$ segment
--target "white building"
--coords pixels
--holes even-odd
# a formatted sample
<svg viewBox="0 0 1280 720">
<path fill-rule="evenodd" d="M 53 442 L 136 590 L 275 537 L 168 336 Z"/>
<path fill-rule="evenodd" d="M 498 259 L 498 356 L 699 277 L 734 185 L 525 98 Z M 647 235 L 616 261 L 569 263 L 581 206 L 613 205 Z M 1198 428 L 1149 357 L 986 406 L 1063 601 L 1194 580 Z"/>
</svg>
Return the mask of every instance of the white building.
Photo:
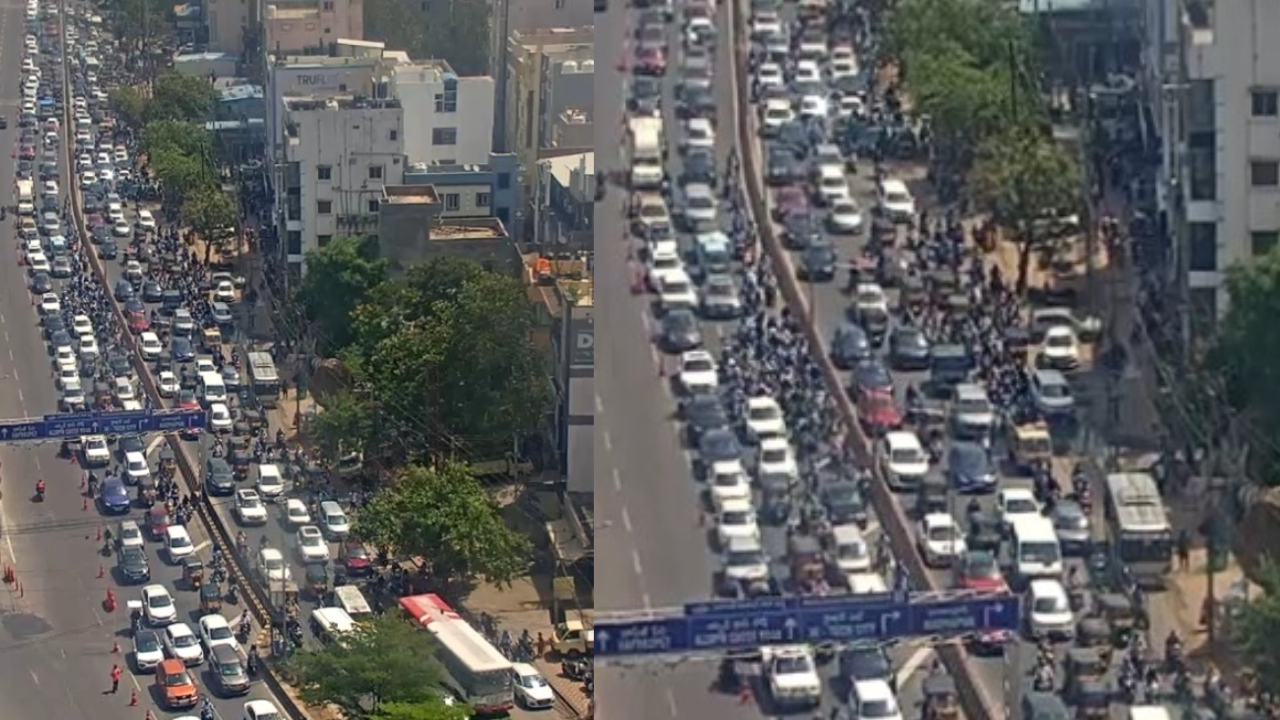
<svg viewBox="0 0 1280 720">
<path fill-rule="evenodd" d="M 493 138 L 495 86 L 493 79 L 487 76 L 459 77 L 447 62 L 440 60 L 427 60 L 408 64 L 399 64 L 392 68 L 392 94 L 399 98 L 410 121 L 406 128 L 405 153 L 412 162 L 448 165 L 482 165 L 489 161 Z"/>
<path fill-rule="evenodd" d="M 1280 33 L 1280 3 L 1195 0 L 1160 0 L 1147 4 L 1147 85 L 1162 139 L 1165 176 L 1160 184 L 1161 207 L 1169 213 L 1178 271 L 1189 285 L 1188 301 L 1192 313 L 1209 319 L 1225 311 L 1227 298 L 1222 286 L 1227 269 L 1265 254 L 1280 242 L 1280 45 L 1270 39 Z"/>
</svg>

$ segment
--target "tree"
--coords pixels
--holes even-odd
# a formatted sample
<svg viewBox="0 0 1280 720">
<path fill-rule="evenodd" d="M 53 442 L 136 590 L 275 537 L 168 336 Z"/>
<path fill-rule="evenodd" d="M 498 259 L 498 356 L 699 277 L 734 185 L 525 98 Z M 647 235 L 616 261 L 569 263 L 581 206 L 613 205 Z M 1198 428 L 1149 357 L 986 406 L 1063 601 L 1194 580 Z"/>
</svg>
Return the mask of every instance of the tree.
<svg viewBox="0 0 1280 720">
<path fill-rule="evenodd" d="M 1024 19 L 1019 16 L 1016 7 L 999 0 L 902 0 L 893 6 L 886 25 L 886 49 L 898 57 L 911 73 L 911 61 L 920 56 L 956 52 L 963 53 L 966 63 L 985 69 L 1008 63 L 1015 53 L 1025 52 L 1030 40 L 1029 27 Z"/>
<path fill-rule="evenodd" d="M 930 117 L 930 127 L 936 139 L 934 144 L 937 160 L 945 168 L 941 174 L 948 175 L 968 167 L 974 147 L 1009 123 L 1008 112 L 1011 105 L 1010 86 L 1007 72 L 997 69 L 986 69 L 973 64 L 964 53 L 953 48 L 950 52 L 915 56 L 906 83 L 917 111 Z"/>
<path fill-rule="evenodd" d="M 182 221 L 206 241 L 204 262 L 207 264 L 211 262 L 215 236 L 220 229 L 235 226 L 237 219 L 237 211 L 229 196 L 221 187 L 206 180 L 206 182 L 187 194 L 181 207 Z"/>
<path fill-rule="evenodd" d="M 150 100 L 140 89 L 131 87 L 122 87 L 111 91 L 109 95 L 109 103 L 114 112 L 130 127 L 141 127 L 146 123 L 150 109 Z"/>
<path fill-rule="evenodd" d="M 380 490 L 354 517 L 352 537 L 383 550 L 425 558 L 430 562 L 432 573 L 448 582 L 481 576 L 494 583 L 509 583 L 527 571 L 531 556 L 531 545 L 527 537 L 506 527 L 499 510 L 466 465 L 449 461 L 437 469 L 415 466 L 406 467 L 391 485 Z"/>
<path fill-rule="evenodd" d="M 1260 570 L 1256 579 L 1262 590 L 1260 594 L 1251 594 L 1250 600 L 1242 606 L 1232 620 L 1232 639 L 1246 662 L 1253 670 L 1261 689 L 1273 694 L 1280 691 L 1280 645 L 1274 641 L 1280 634 L 1280 568 L 1273 562 L 1267 562 Z"/>
<path fill-rule="evenodd" d="M 372 409 L 351 392 L 344 390 L 324 397 L 323 412 L 311 416 L 307 421 L 306 432 L 309 439 L 328 463 L 335 463 L 346 453 L 354 452 L 364 454 L 365 443 L 374 438 L 374 419 Z"/>
<path fill-rule="evenodd" d="M 174 148 L 166 148 L 148 155 L 148 163 L 152 173 L 159 183 L 163 192 L 170 201 L 181 203 L 185 197 L 199 187 L 209 182 L 207 168 L 199 159 L 185 154 Z"/>
<path fill-rule="evenodd" d="M 394 0 L 367 0 L 364 7 L 364 24 L 368 37 L 408 51 L 413 57 L 445 59 L 459 75 L 480 75 L 489 72 L 489 3 L 463 0 L 433 0 L 417 3 Z"/>
<path fill-rule="evenodd" d="M 218 99 L 217 92 L 206 78 L 184 75 L 174 72 L 166 72 L 158 77 L 153 86 L 151 109 L 151 120 L 167 119 L 203 123 L 212 119 L 213 111 Z"/>
<path fill-rule="evenodd" d="M 343 709 L 349 717 L 376 717 L 388 703 L 424 703 L 440 698 L 444 674 L 435 657 L 435 645 L 429 634 L 416 631 L 413 626 L 393 615 L 385 615 L 360 625 L 339 642 L 330 643 L 317 650 L 302 650 L 289 659 L 288 666 L 298 681 L 297 686 L 303 700 L 311 704 L 331 703 Z"/>
<path fill-rule="evenodd" d="M 988 139 L 979 149 L 970 178 L 976 198 L 997 224 L 1013 230 L 1019 243 L 1018 292 L 1025 291 L 1029 274 L 1031 251 L 1046 238 L 1039 222 L 1074 212 L 1078 204 L 1082 181 L 1080 166 L 1053 138 L 1035 131 L 1016 128 Z"/>
<path fill-rule="evenodd" d="M 139 138 L 140 148 L 149 155 L 162 150 L 173 150 L 192 157 L 210 159 L 212 143 L 209 132 L 191 122 L 180 120 L 162 119 L 148 122 L 142 128 Z"/>
<path fill-rule="evenodd" d="M 348 345 L 352 338 L 352 311 L 365 301 L 371 291 L 385 280 L 387 262 L 380 257 L 376 239 L 340 237 L 334 239 L 326 246 L 310 252 L 307 257 L 307 273 L 303 278 L 298 297 L 309 320 L 316 324 L 324 345 L 320 350 L 327 354 L 335 352 Z"/>
<path fill-rule="evenodd" d="M 171 36 L 174 9 L 173 4 L 164 0 L 117 0 L 113 4 L 115 10 L 114 25 L 115 34 L 118 38 L 138 42 L 145 47 L 158 38 Z"/>
<path fill-rule="evenodd" d="M 447 705 L 442 699 L 435 699 L 419 703 L 385 703 L 375 717 L 379 720 L 466 720 L 473 717 L 473 711 L 469 706 L 457 703 Z"/>
</svg>

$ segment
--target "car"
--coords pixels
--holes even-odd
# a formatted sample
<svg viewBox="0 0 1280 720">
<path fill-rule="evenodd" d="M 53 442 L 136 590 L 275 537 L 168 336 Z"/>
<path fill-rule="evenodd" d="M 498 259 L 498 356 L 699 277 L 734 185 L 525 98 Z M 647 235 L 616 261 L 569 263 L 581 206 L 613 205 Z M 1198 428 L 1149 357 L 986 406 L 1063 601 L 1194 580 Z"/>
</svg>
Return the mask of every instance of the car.
<svg viewBox="0 0 1280 720">
<path fill-rule="evenodd" d="M 154 672 L 157 666 L 165 660 L 165 653 L 160 636 L 156 631 L 149 629 L 140 629 L 132 634 L 132 654 L 135 669 L 141 673 Z"/>
<path fill-rule="evenodd" d="M 162 706 L 169 710 L 194 707 L 199 703 L 200 694 L 195 682 L 183 661 L 175 658 L 163 660 L 155 669 L 155 683 Z"/>
<path fill-rule="evenodd" d="M 920 521 L 917 527 L 917 542 L 922 558 L 929 567 L 945 567 L 950 565 L 967 552 L 967 545 L 960 527 L 949 513 L 935 512 L 926 514 Z"/>
<path fill-rule="evenodd" d="M 54 364 L 57 369 L 78 369 L 79 365 L 79 361 L 75 352 L 70 346 L 58 346 L 54 348 Z"/>
<path fill-rule="evenodd" d="M 113 395 L 116 401 L 122 404 L 128 401 L 137 400 L 137 393 L 131 381 L 126 377 L 114 377 Z"/>
<path fill-rule="evenodd" d="M 139 350 L 145 360 L 152 361 L 157 360 L 163 352 L 164 348 L 163 344 L 156 333 L 147 331 L 140 334 L 138 344 Z"/>
<path fill-rule="evenodd" d="M 143 587 L 141 593 L 144 617 L 150 625 L 157 627 L 164 626 L 176 621 L 177 617 L 177 607 L 172 596 L 163 584 L 154 584 Z"/>
<path fill-rule="evenodd" d="M 227 433 L 231 432 L 234 422 L 233 418 L 229 409 L 225 403 L 210 403 L 208 410 L 208 417 L 209 429 L 215 433 Z"/>
<path fill-rule="evenodd" d="M 855 720 L 903 720 L 903 714 L 894 691 L 888 683 L 882 680 L 859 680 L 852 683 L 849 698 Z"/>
<path fill-rule="evenodd" d="M 688 446 L 697 447 L 703 435 L 708 432 L 727 429 L 731 422 L 720 397 L 711 395 L 693 396 L 681 405 L 680 414 L 684 424 L 683 432 L 685 441 Z"/>
<path fill-rule="evenodd" d="M 816 283 L 829 282 L 834 280 L 837 270 L 838 258 L 834 244 L 828 238 L 821 238 L 809 243 L 800 253 L 800 262 L 796 270 L 798 279 L 807 282 Z"/>
<path fill-rule="evenodd" d="M 1066 589 L 1058 579 L 1038 578 L 1029 581 L 1025 606 L 1029 611 L 1028 626 L 1030 636 L 1036 639 L 1067 640 L 1074 638 L 1075 624 L 1075 614 L 1072 610 Z"/>
<path fill-rule="evenodd" d="M 849 235 L 861 233 L 864 229 L 864 218 L 861 210 L 854 199 L 847 197 L 838 197 L 830 200 L 828 206 L 827 225 L 831 232 Z"/>
<path fill-rule="evenodd" d="M 987 493 L 996 489 L 998 478 L 994 471 L 989 453 L 982 445 L 972 442 L 958 441 L 952 443 L 947 452 L 947 469 L 949 485 L 954 491 L 962 493 Z"/>
<path fill-rule="evenodd" d="M 217 373 L 217 366 L 211 358 L 202 356 L 195 359 L 195 370 L 197 374 L 212 373 Z"/>
<path fill-rule="evenodd" d="M 903 491 L 918 487 L 930 470 L 930 459 L 917 435 L 913 432 L 900 430 L 886 433 L 883 439 L 881 457 L 887 484 L 895 491 Z"/>
<path fill-rule="evenodd" d="M 28 268 L 30 273 L 34 275 L 39 274 L 43 274 L 48 275 L 51 271 L 51 264 L 47 257 L 42 253 L 32 253 L 28 259 Z"/>
<path fill-rule="evenodd" d="M 851 374 L 852 385 L 858 392 L 885 392 L 892 393 L 894 389 L 893 378 L 886 366 L 877 358 L 873 358 L 860 362 L 855 366 Z"/>
<path fill-rule="evenodd" d="M 93 362 L 100 356 L 100 349 L 96 338 L 91 336 L 81 336 L 78 340 L 76 348 L 77 352 L 81 359 L 87 362 Z"/>
<path fill-rule="evenodd" d="M 135 547 L 143 547 L 145 544 L 145 538 L 139 525 L 134 520 L 123 520 L 117 526 L 115 537 L 115 541 L 118 547 L 124 548 Z"/>
<path fill-rule="evenodd" d="M 236 298 L 233 282 L 224 280 L 218 283 L 212 292 L 213 300 L 218 302 L 229 303 L 234 302 Z"/>
<path fill-rule="evenodd" d="M 818 498 L 827 515 L 828 520 L 834 524 L 853 524 L 865 529 L 869 522 L 867 502 L 858 483 L 841 479 L 821 483 L 818 493 Z"/>
<path fill-rule="evenodd" d="M 703 336 L 696 315 L 688 308 L 678 308 L 663 314 L 657 335 L 657 343 L 665 352 L 678 353 L 699 348 L 703 343 Z"/>
<path fill-rule="evenodd" d="M 715 520 L 717 547 L 725 550 L 733 539 L 744 538 L 760 540 L 760 530 L 755 509 L 751 500 L 747 499 L 724 501 L 716 511 Z"/>
<path fill-rule="evenodd" d="M 228 646 L 238 651 L 240 646 L 228 621 L 220 613 L 211 613 L 202 616 L 198 622 L 200 639 L 208 653 L 212 654 L 216 646 L 223 645 Z"/>
<path fill-rule="evenodd" d="M 340 505 L 335 500 L 325 500 L 319 504 L 319 520 L 324 531 L 328 537 L 337 540 L 345 539 L 350 531 L 350 521 Z"/>
<path fill-rule="evenodd" d="M 1085 554 L 1091 545 L 1092 531 L 1090 518 L 1078 501 L 1063 499 L 1054 503 L 1051 516 L 1063 554 Z"/>
<path fill-rule="evenodd" d="M 327 563 L 330 558 L 329 548 L 320 529 L 314 525 L 305 525 L 297 529 L 296 536 L 298 551 L 304 563 Z"/>
<path fill-rule="evenodd" d="M 736 596 L 746 584 L 768 583 L 770 579 L 769 561 L 759 540 L 751 538 L 732 538 L 723 550 L 721 560 L 721 578 L 725 584 L 721 594 Z"/>
<path fill-rule="evenodd" d="M 745 411 L 745 421 L 747 435 L 752 439 L 757 441 L 769 438 L 786 438 L 788 434 L 785 416 L 779 404 L 774 398 L 767 396 L 756 396 L 747 399 Z"/>
<path fill-rule="evenodd" d="M 1000 591 L 1007 590 L 1007 585 L 996 556 L 988 551 L 969 550 L 957 559 L 954 564 L 955 584 L 959 589 L 979 591 Z"/>
<path fill-rule="evenodd" d="M 874 350 L 867 334 L 861 327 L 855 324 L 844 324 L 837 328 L 830 343 L 830 354 L 832 362 L 839 370 L 850 370 L 862 363 L 874 358 Z"/>
<path fill-rule="evenodd" d="M 284 716 L 278 708 L 271 702 L 267 700 L 252 700 L 244 704 L 244 720 L 283 720 Z"/>
<path fill-rule="evenodd" d="M 709 352 L 702 350 L 692 350 L 682 354 L 680 358 L 680 365 L 677 377 L 678 383 L 682 391 L 689 395 L 704 393 L 714 393 L 718 386 L 718 369 L 714 356 Z"/>
<path fill-rule="evenodd" d="M 111 228 L 112 235 L 119 238 L 125 238 L 131 236 L 133 232 L 133 228 L 129 222 L 123 218 L 118 218 L 113 221 Z"/>
<path fill-rule="evenodd" d="M 543 709 L 553 707 L 555 700 L 555 694 L 548 682 L 537 669 L 527 663 L 519 662 L 513 664 L 510 670 L 515 702 L 522 707 L 528 709 Z"/>
<path fill-rule="evenodd" d="M 226 696 L 241 695 L 248 693 L 252 687 L 252 680 L 247 671 L 245 659 L 238 647 L 225 644 L 219 644 L 214 646 L 208 651 L 209 671 L 216 681 L 217 687 L 221 694 Z"/>
<path fill-rule="evenodd" d="M 886 649 L 879 645 L 855 644 L 840 651 L 838 658 L 838 676 L 851 683 L 861 681 L 885 681 L 895 692 L 897 688 L 897 673 Z"/>
<path fill-rule="evenodd" d="M 1074 394 L 1068 380 L 1060 370 L 1044 368 L 1033 371 L 1031 379 L 1031 392 L 1033 403 L 1038 411 L 1047 416 L 1066 416 L 1074 412 L 1075 408 Z"/>
<path fill-rule="evenodd" d="M 916 203 L 907 186 L 902 180 L 889 177 L 881 180 L 877 187 L 877 211 L 894 222 L 905 223 L 915 222 L 917 218 Z"/>
<path fill-rule="evenodd" d="M 127 484 L 136 485 L 151 478 L 151 470 L 147 459 L 143 451 L 128 451 L 123 453 L 125 473 L 124 479 Z"/>
<path fill-rule="evenodd" d="M 141 293 L 143 301 L 149 303 L 156 303 L 161 301 L 163 294 L 163 288 L 159 282 L 152 280 L 147 280 L 143 282 Z"/>
<path fill-rule="evenodd" d="M 1044 333 L 1044 337 L 1036 357 L 1036 366 L 1066 371 L 1072 371 L 1078 369 L 1081 363 L 1080 344 L 1074 329 L 1065 325 L 1056 325 L 1048 328 Z"/>
<path fill-rule="evenodd" d="M 196 352 L 194 344 L 189 338 L 179 336 L 172 338 L 170 345 L 170 352 L 175 362 L 184 363 L 193 361 L 196 357 Z"/>
<path fill-rule="evenodd" d="M 312 522 L 307 506 L 302 500 L 295 498 L 290 498 L 286 501 L 285 512 L 285 522 L 295 527 L 305 525 L 310 525 Z"/>
<path fill-rule="evenodd" d="M 893 393 L 881 390 L 859 390 L 857 401 L 858 417 L 868 435 L 881 435 L 887 432 L 899 429 L 903 422 L 902 414 Z"/>
<path fill-rule="evenodd" d="M 282 552 L 276 548 L 264 547 L 259 550 L 257 561 L 257 566 L 259 574 L 264 583 L 279 583 L 291 580 L 292 576 L 291 570 L 285 561 Z"/>
<path fill-rule="evenodd" d="M 68 365 L 57 367 L 56 376 L 56 382 L 60 390 L 64 392 L 77 392 L 82 390 L 82 384 L 80 379 L 78 366 Z"/>
<path fill-rule="evenodd" d="M 889 364 L 895 369 L 903 371 L 922 371 L 928 369 L 931 355 L 928 337 L 921 329 L 913 325 L 902 324 L 895 326 L 889 335 Z"/>
<path fill-rule="evenodd" d="M 256 490 L 245 488 L 236 491 L 235 504 L 236 517 L 241 524 L 248 525 L 266 525 L 268 513 L 261 497 Z"/>
<path fill-rule="evenodd" d="M 121 479 L 109 478 L 103 482 L 99 492 L 99 502 L 103 511 L 108 514 L 125 514 L 130 511 L 132 503 L 127 489 Z"/>
<path fill-rule="evenodd" d="M 53 292 L 48 292 L 41 296 L 38 304 L 39 312 L 46 315 L 61 314 L 61 303 L 57 294 Z"/>
<path fill-rule="evenodd" d="M 151 573 L 147 553 L 143 547 L 135 545 L 121 546 L 117 553 L 117 568 L 125 583 L 143 583 L 151 581 Z"/>
<path fill-rule="evenodd" d="M 996 512 L 1002 528 L 1006 531 L 1022 517 L 1038 517 L 1041 513 L 1041 507 L 1033 491 L 1027 488 L 1002 488 L 996 494 Z"/>
<path fill-rule="evenodd" d="M 137 212 L 137 226 L 146 230 L 155 230 L 157 226 L 156 220 L 150 210 L 142 209 Z"/>
<path fill-rule="evenodd" d="M 105 436 L 100 435 L 81 436 L 80 443 L 84 463 L 90 467 L 100 467 L 109 464 L 111 460 L 111 453 Z"/>
<path fill-rule="evenodd" d="M 740 316 L 742 312 L 742 302 L 738 289 L 737 281 L 733 277 L 726 274 L 715 274 L 705 278 L 699 290 L 699 315 L 708 321 L 731 320 Z"/>
<path fill-rule="evenodd" d="M 278 466 L 268 463 L 263 463 L 256 466 L 256 490 L 262 497 L 271 498 L 277 497 L 283 494 L 285 490 L 284 478 Z"/>
<path fill-rule="evenodd" d="M 339 544 L 339 561 L 349 576 L 362 576 L 370 574 L 374 568 L 373 559 L 367 548 L 363 543 L 356 541 L 346 541 Z"/>
<path fill-rule="evenodd" d="M 199 401 L 195 394 L 194 390 L 190 388 L 181 388 L 174 403 L 181 409 L 195 409 L 199 407 Z"/>
<path fill-rule="evenodd" d="M 54 257 L 51 265 L 50 274 L 53 278 L 60 279 L 67 279 L 72 277 L 74 273 L 74 268 L 69 257 L 60 255 Z"/>
<path fill-rule="evenodd" d="M 761 439 L 758 446 L 756 469 L 759 474 L 798 477 L 799 469 L 794 453 L 787 439 L 783 437 L 772 436 Z"/>
<path fill-rule="evenodd" d="M 166 370 L 160 372 L 157 377 L 157 384 L 159 393 L 162 397 L 169 398 L 173 397 L 180 391 L 179 382 L 175 374 L 171 371 Z"/>
<path fill-rule="evenodd" d="M 225 459 L 220 457 L 211 457 L 206 460 L 205 471 L 205 488 L 210 496 L 230 496 L 236 491 L 236 482 L 233 469 Z"/>
<path fill-rule="evenodd" d="M 751 483 L 741 462 L 737 460 L 714 462 L 708 470 L 707 486 L 711 501 L 713 507 L 719 507 L 726 501 L 746 499 L 751 499 L 752 495 Z"/>
<path fill-rule="evenodd" d="M 53 292 L 53 280 L 50 272 L 36 272 L 31 276 L 30 283 L 30 290 L 36 294 L 41 295 Z"/>
<path fill-rule="evenodd" d="M 222 378 L 224 384 L 228 390 L 233 392 L 238 391 L 241 383 L 241 377 L 239 372 L 234 365 L 228 363 L 223 366 L 219 372 Z"/>
</svg>

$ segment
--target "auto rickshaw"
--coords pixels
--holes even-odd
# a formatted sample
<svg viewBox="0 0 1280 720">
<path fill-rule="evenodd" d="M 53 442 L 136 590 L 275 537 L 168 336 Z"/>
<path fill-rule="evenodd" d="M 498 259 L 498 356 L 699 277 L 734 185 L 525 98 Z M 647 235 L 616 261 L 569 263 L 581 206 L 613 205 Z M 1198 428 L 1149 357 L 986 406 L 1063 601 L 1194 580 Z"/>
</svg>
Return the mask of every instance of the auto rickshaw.
<svg viewBox="0 0 1280 720">
<path fill-rule="evenodd" d="M 199 558 L 189 557 L 184 560 L 183 567 L 183 581 L 189 585 L 192 589 L 199 589 L 204 585 L 205 577 L 205 571 L 203 562 Z"/>
<path fill-rule="evenodd" d="M 223 602 L 223 595 L 220 585 L 215 582 L 210 582 L 202 585 L 199 590 L 200 600 L 200 609 L 202 614 L 206 614 L 220 612 Z"/>
<path fill-rule="evenodd" d="M 1129 644 L 1131 635 L 1141 624 L 1139 616 L 1129 598 L 1119 593 L 1103 593 L 1097 595 L 1095 599 L 1096 607 L 1100 616 L 1107 622 L 1112 645 L 1117 648 L 1126 648 Z"/>
<path fill-rule="evenodd" d="M 954 678 L 941 672 L 935 672 L 926 677 L 923 684 L 923 693 L 924 697 L 922 716 L 923 720 L 956 720 L 959 716 L 958 695 Z"/>
<path fill-rule="evenodd" d="M 207 327 L 202 329 L 201 334 L 201 344 L 208 352 L 216 352 L 221 348 L 222 342 L 222 337 L 221 333 L 217 327 Z"/>
<path fill-rule="evenodd" d="M 1020 471 L 1028 473 L 1036 463 L 1048 463 L 1052 458 L 1052 441 L 1048 425 L 1041 421 L 1019 424 L 1015 424 L 1011 419 L 1008 436 L 1008 449 L 1010 462 Z"/>
<path fill-rule="evenodd" d="M 815 536 L 801 533 L 795 533 L 788 540 L 788 556 L 791 568 L 791 579 L 793 584 L 800 587 L 811 587 L 823 580 L 825 576 L 825 565 L 821 542 Z"/>
<path fill-rule="evenodd" d="M 915 509 L 918 516 L 922 517 L 932 512 L 948 512 L 949 508 L 948 497 L 948 486 L 945 478 L 933 474 L 922 479 L 917 486 L 917 493 Z"/>
<path fill-rule="evenodd" d="M 146 524 L 147 530 L 153 539 L 158 540 L 164 539 L 166 535 L 167 529 L 171 523 L 170 517 L 167 508 L 163 505 L 155 505 L 153 500 L 153 504 L 148 511 L 146 518 Z"/>
<path fill-rule="evenodd" d="M 307 586 L 314 597 L 318 598 L 322 597 L 328 592 L 330 583 L 327 567 L 322 564 L 310 563 L 306 565 L 305 574 Z"/>
</svg>

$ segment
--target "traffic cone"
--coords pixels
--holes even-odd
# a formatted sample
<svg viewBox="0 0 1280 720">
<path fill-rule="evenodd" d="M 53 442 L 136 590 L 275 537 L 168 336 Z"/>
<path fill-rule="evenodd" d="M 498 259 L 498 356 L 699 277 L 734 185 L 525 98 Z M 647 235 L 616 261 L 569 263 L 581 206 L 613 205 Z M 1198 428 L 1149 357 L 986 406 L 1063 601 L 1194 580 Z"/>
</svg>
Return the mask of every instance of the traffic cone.
<svg viewBox="0 0 1280 720">
<path fill-rule="evenodd" d="M 83 501 L 82 506 L 82 511 L 88 511 L 89 507 L 88 506 L 88 500 L 86 497 Z"/>
<path fill-rule="evenodd" d="M 131 707 L 139 705 L 138 704 L 137 688 L 132 688 L 130 692 L 130 696 L 129 705 Z"/>
<path fill-rule="evenodd" d="M 100 525 L 97 529 L 96 534 L 96 541 L 102 541 L 102 529 Z"/>
<path fill-rule="evenodd" d="M 80 488 L 81 490 L 85 490 L 87 486 L 87 482 L 86 478 L 82 473 L 82 476 L 80 484 Z"/>
</svg>

